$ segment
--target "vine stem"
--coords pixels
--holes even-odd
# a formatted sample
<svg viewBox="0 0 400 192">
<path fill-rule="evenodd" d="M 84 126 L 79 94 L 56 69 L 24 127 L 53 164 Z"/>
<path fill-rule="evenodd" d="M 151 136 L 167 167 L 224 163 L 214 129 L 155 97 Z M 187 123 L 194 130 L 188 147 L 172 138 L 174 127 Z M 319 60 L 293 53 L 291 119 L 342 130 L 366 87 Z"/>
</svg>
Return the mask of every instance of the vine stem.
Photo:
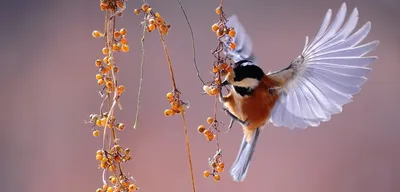
<svg viewBox="0 0 400 192">
<path fill-rule="evenodd" d="M 195 187 L 194 174 L 192 162 L 191 152 L 189 139 L 186 121 L 185 117 L 183 113 L 181 113 L 184 125 L 184 131 L 186 139 L 186 144 L 187 148 L 188 158 L 190 169 L 191 174 L 192 188 L 193 192 L 197 191 L 196 190 Z M 170 76 L 172 83 L 174 91 L 178 93 L 177 96 L 178 100 L 179 98 L 179 93 L 180 93 L 177 89 L 176 85 L 173 71 L 172 66 L 169 55 L 165 40 L 161 31 L 159 30 L 158 30 L 160 38 L 161 41 L 163 46 L 167 61 L 169 70 L 170 72 Z"/>
<path fill-rule="evenodd" d="M 143 32 L 141 42 L 142 56 L 141 60 L 141 64 L 140 79 L 138 92 L 137 99 L 137 104 L 135 120 L 133 128 L 136 129 L 136 128 L 138 124 L 139 113 L 140 103 L 140 99 L 142 87 L 143 82 L 144 66 L 145 53 L 144 44 L 146 31 L 146 27 L 144 25 L 143 27 Z"/>
</svg>

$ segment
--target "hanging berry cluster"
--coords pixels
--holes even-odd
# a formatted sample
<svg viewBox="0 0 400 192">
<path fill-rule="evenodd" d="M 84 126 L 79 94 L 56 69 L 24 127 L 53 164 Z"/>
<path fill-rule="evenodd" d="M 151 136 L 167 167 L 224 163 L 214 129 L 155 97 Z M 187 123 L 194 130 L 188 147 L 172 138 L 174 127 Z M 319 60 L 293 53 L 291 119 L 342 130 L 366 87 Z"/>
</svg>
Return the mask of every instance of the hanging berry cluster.
<svg viewBox="0 0 400 192">
<path fill-rule="evenodd" d="M 126 0 L 100 0 L 100 10 L 105 12 L 105 22 L 104 33 L 97 30 L 92 32 L 92 37 L 104 39 L 105 45 L 101 51 L 104 56 L 95 61 L 95 65 L 99 72 L 95 76 L 98 86 L 100 86 L 100 95 L 103 99 L 101 104 L 99 113 L 90 114 L 89 119 L 92 124 L 93 136 L 97 137 L 101 135 L 100 128 L 103 128 L 103 147 L 96 152 L 96 160 L 98 160 L 99 168 L 103 170 L 103 186 L 95 190 L 98 192 L 130 192 L 138 189 L 134 182 L 133 177 L 123 172 L 122 163 L 131 160 L 130 149 L 121 147 L 116 132 L 125 130 L 125 124 L 118 121 L 115 115 L 115 108 L 117 105 L 121 111 L 122 109 L 120 98 L 125 89 L 123 85 L 118 84 L 117 75 L 120 70 L 116 63 L 114 53 L 119 52 L 129 52 L 127 36 L 127 30 L 123 28 L 117 30 L 115 26 L 116 24 L 116 17 L 121 16 L 126 6 Z M 107 175 L 111 175 L 107 181 Z M 105 141 L 110 141 L 109 145 Z"/>
<path fill-rule="evenodd" d="M 144 0 L 140 9 L 135 9 L 134 12 L 136 15 L 145 14 L 142 23 L 141 23 L 144 28 L 146 32 L 158 31 L 159 33 L 162 44 L 166 53 L 167 61 L 169 65 L 173 87 L 173 91 L 166 94 L 166 98 L 170 104 L 170 108 L 165 110 L 164 113 L 165 116 L 172 116 L 176 114 L 183 114 L 188 106 L 188 103 L 181 100 L 179 96 L 180 96 L 180 92 L 177 90 L 173 74 L 172 67 L 166 46 L 166 44 L 163 36 L 167 35 L 171 27 L 158 12 L 154 12 L 153 8 Z"/>
<path fill-rule="evenodd" d="M 186 142 L 188 157 L 191 175 L 192 186 L 193 192 L 195 192 L 195 188 L 194 177 L 191 154 L 189 140 L 188 136 L 185 116 L 185 112 L 188 107 L 188 103 L 180 99 L 181 92 L 177 88 L 171 62 L 166 43 L 164 38 L 169 32 L 171 25 L 167 23 L 160 13 L 154 11 L 153 7 L 146 0 L 142 0 L 143 3 L 140 8 L 133 10 L 136 15 L 144 14 L 144 17 L 141 23 L 143 27 L 142 46 L 142 65 L 144 60 L 144 44 L 145 34 L 150 32 L 157 31 L 159 35 L 164 51 L 166 58 L 170 74 L 173 89 L 165 95 L 170 105 L 170 108 L 164 111 L 164 115 L 168 116 L 172 116 L 176 114 L 180 114 L 183 120 Z M 140 95 L 141 84 L 139 87 L 139 97 Z M 135 124 L 136 125 L 137 120 L 136 116 Z M 138 107 L 139 105 L 139 99 L 138 101 Z"/>
<path fill-rule="evenodd" d="M 228 61 L 227 57 L 223 55 L 224 45 L 225 47 L 224 41 L 228 44 L 230 49 L 236 49 L 236 44 L 232 40 L 233 37 L 235 37 L 236 33 L 234 28 L 226 26 L 227 21 L 226 16 L 223 10 L 221 0 L 220 6 L 216 8 L 215 12 L 219 17 L 219 21 L 211 26 L 211 30 L 217 35 L 218 39 L 218 45 L 214 52 L 212 53 L 216 59 L 213 64 L 212 70 L 213 80 L 203 86 L 204 92 L 210 96 L 215 96 L 214 113 L 213 117 L 207 118 L 208 127 L 201 125 L 198 128 L 198 132 L 204 135 L 207 140 L 211 141 L 216 138 L 217 151 L 213 158 L 210 158 L 208 162 L 211 169 L 211 171 L 207 170 L 204 173 L 204 177 L 208 177 L 212 174 L 215 181 L 219 181 L 220 177 L 219 173 L 223 172 L 224 164 L 221 159 L 222 155 L 222 150 L 219 145 L 218 136 L 219 131 L 220 133 L 219 125 L 224 124 L 217 120 L 217 113 L 218 95 L 222 92 L 222 87 L 221 83 L 223 77 L 227 75 L 228 72 L 232 72 L 232 68 Z"/>
</svg>

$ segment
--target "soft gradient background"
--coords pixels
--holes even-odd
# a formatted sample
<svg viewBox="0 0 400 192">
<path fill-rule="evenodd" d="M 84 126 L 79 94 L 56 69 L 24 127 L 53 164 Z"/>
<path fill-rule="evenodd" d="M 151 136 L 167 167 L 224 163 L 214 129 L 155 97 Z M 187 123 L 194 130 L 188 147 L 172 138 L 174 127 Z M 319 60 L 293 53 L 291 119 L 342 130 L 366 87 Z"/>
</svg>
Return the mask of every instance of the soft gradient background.
<svg viewBox="0 0 400 192">
<path fill-rule="evenodd" d="M 1 65 L 0 76 L 2 92 L 0 112 L 1 125 L 0 136 L 1 156 L 0 171 L 2 191 L 30 192 L 49 191 L 65 192 L 76 191 L 93 191 L 101 185 L 101 171 L 96 168 L 95 151 L 101 147 L 101 139 L 92 137 L 89 125 L 84 123 L 90 113 L 97 112 L 101 100 L 97 92 L 95 59 L 101 56 L 103 41 L 90 37 L 93 30 L 103 28 L 104 15 L 99 9 L 99 0 L 88 1 L 73 0 L 65 1 L 43 0 L 28 1 L 15 0 L 1 2 Z M 232 182 L 228 172 L 224 172 L 220 183 L 202 177 L 202 173 L 207 167 L 207 158 L 215 153 L 215 143 L 209 143 L 195 130 L 212 112 L 213 98 L 200 95 L 202 89 L 193 69 L 190 36 L 186 22 L 175 0 L 149 0 L 153 7 L 164 16 L 173 27 L 166 38 L 173 64 L 179 89 L 183 92 L 183 98 L 191 103 L 187 116 L 197 188 L 198 192 L 211 191 L 338 192 L 400 192 L 400 128 L 398 124 L 400 81 L 398 75 L 400 68 L 400 0 L 347 0 L 348 12 L 356 5 L 361 13 L 358 27 L 368 21 L 372 21 L 372 30 L 367 40 L 379 39 L 381 43 L 377 50 L 371 53 L 381 58 L 372 65 L 373 71 L 353 103 L 346 105 L 343 112 L 317 128 L 290 131 L 286 128 L 276 128 L 270 125 L 262 133 L 247 179 L 241 184 Z M 129 0 L 128 9 L 123 17 L 118 19 L 117 27 L 127 27 L 131 51 L 127 54 L 117 54 L 116 60 L 120 67 L 119 82 L 126 85 L 127 91 L 121 100 L 125 110 L 118 112 L 118 118 L 130 127 L 120 135 L 123 146 L 132 148 L 133 160 L 125 166 L 125 170 L 132 173 L 143 191 L 164 191 L 187 192 L 191 190 L 185 142 L 180 116 L 168 118 L 162 114 L 168 105 L 164 95 L 172 89 L 161 44 L 156 34 L 150 34 L 146 41 L 147 56 L 146 61 L 140 125 L 136 131 L 132 129 L 139 78 L 140 50 L 140 17 L 133 15 L 133 9 L 140 6 L 139 0 Z M 343 1 L 339 0 L 322 1 L 318 0 L 225 0 L 225 9 L 228 14 L 237 14 L 254 41 L 255 52 L 265 71 L 283 68 L 302 51 L 305 35 L 314 37 L 328 8 L 332 8 L 335 14 Z M 182 0 L 194 29 L 199 67 L 203 77 L 210 80 L 209 71 L 213 59 L 210 52 L 216 45 L 216 38 L 209 28 L 217 19 L 214 10 L 219 4 L 218 0 Z M 240 127 L 236 124 L 230 133 L 221 135 L 221 146 L 224 151 L 223 159 L 229 168 L 235 157 L 242 137 Z M 230 120 L 220 112 L 220 118 L 225 121 Z"/>
</svg>

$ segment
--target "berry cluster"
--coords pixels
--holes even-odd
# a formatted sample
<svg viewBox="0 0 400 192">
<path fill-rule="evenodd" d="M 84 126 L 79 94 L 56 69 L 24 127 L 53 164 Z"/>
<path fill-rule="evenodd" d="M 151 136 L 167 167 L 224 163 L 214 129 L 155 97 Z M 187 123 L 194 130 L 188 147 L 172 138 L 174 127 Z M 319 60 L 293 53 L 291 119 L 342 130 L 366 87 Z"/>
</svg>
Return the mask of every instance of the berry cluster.
<svg viewBox="0 0 400 192">
<path fill-rule="evenodd" d="M 89 116 L 89 120 L 92 124 L 93 136 L 96 137 L 100 136 L 100 128 L 103 128 L 103 147 L 96 152 L 96 159 L 99 163 L 99 168 L 103 170 L 103 183 L 103 187 L 96 190 L 98 192 L 129 192 L 137 190 L 137 186 L 133 183 L 134 179 L 129 175 L 124 173 L 122 169 L 122 163 L 131 160 L 130 149 L 121 147 L 117 135 L 117 130 L 121 131 L 125 129 L 125 124 L 116 120 L 114 107 L 117 106 L 121 109 L 120 99 L 121 95 L 125 90 L 125 86 L 118 84 L 117 75 L 120 70 L 116 63 L 114 53 L 119 52 L 129 52 L 127 36 L 127 31 L 125 28 L 115 29 L 116 16 L 122 16 L 122 13 L 126 6 L 126 0 L 100 0 L 100 9 L 105 12 L 105 25 L 104 32 L 96 30 L 91 33 L 94 38 L 100 38 L 105 41 L 105 45 L 101 51 L 104 57 L 95 61 L 95 65 L 98 69 L 98 73 L 95 77 L 97 82 L 101 89 L 100 94 L 103 99 L 100 108 L 100 113 L 94 113 Z M 104 178 L 110 172 L 109 182 Z M 110 146 L 106 144 L 106 140 L 111 140 Z M 102 108 L 107 101 L 106 109 Z M 108 131 L 112 134 L 107 134 Z"/>
<path fill-rule="evenodd" d="M 119 15 L 117 16 L 122 16 L 122 12 L 117 10 L 123 10 L 126 2 L 126 0 L 100 0 L 100 10 L 102 11 L 106 11 L 108 10 L 112 12 L 112 13 L 116 13 Z"/>
<path fill-rule="evenodd" d="M 178 114 L 186 112 L 185 111 L 186 106 L 187 108 L 187 104 L 188 103 L 184 102 L 178 98 L 178 92 L 174 91 L 175 92 L 170 92 L 166 94 L 166 98 L 169 102 L 170 104 L 170 108 L 165 110 L 164 113 L 164 115 L 169 116 L 173 116 L 171 115 Z"/>
<path fill-rule="evenodd" d="M 215 32 L 218 37 L 221 38 L 227 35 L 231 38 L 235 37 L 236 36 L 236 32 L 234 28 L 232 27 L 227 27 L 226 24 L 227 21 L 224 13 L 222 9 L 222 6 L 219 6 L 216 10 L 216 12 L 219 16 L 220 14 L 220 19 L 218 23 L 213 24 L 211 28 L 213 32 Z M 230 40 L 229 45 L 231 49 L 235 49 L 236 48 L 236 44 L 233 42 L 232 43 L 230 38 Z"/>
<path fill-rule="evenodd" d="M 129 147 L 124 149 L 118 145 L 114 145 L 109 151 L 101 150 L 96 151 L 96 158 L 100 163 L 99 167 L 102 169 L 108 169 L 111 173 L 116 173 L 118 165 L 122 162 L 125 162 L 131 159 Z M 110 187 L 106 182 L 103 186 L 103 188 L 98 188 L 96 192 L 128 192 L 137 190 L 137 186 L 132 182 L 134 181 L 132 177 L 129 177 L 121 173 L 117 178 L 116 174 L 112 174 L 109 178 Z"/>
<path fill-rule="evenodd" d="M 212 31 L 217 35 L 218 39 L 218 45 L 214 52 L 212 53 L 216 59 L 213 64 L 212 72 L 213 80 L 208 83 L 203 85 L 204 92 L 210 96 L 215 96 L 214 113 L 213 117 L 209 117 L 207 120 L 209 127 L 207 128 L 201 124 L 198 128 L 198 132 L 203 134 L 209 142 L 216 138 L 217 150 L 216 154 L 212 160 L 209 160 L 209 165 L 212 169 L 212 172 L 208 171 L 208 170 L 204 172 L 204 177 L 208 177 L 212 174 L 215 181 L 219 181 L 221 176 L 217 173 L 221 173 L 223 171 L 224 165 L 221 160 L 222 152 L 219 146 L 218 135 L 220 131 L 218 127 L 223 123 L 216 120 L 217 112 L 218 95 L 221 94 L 222 88 L 222 77 L 226 76 L 230 72 L 233 70 L 230 64 L 228 64 L 228 58 L 222 54 L 225 45 L 223 41 L 226 41 L 230 49 L 236 49 L 236 44 L 232 41 L 236 34 L 236 32 L 234 28 L 226 26 L 227 20 L 223 11 L 221 2 L 220 6 L 215 10 L 216 14 L 219 15 L 219 21 L 211 26 Z"/>
<path fill-rule="evenodd" d="M 142 11 L 145 15 L 145 17 L 142 23 L 146 28 L 147 33 L 148 32 L 151 32 L 157 29 L 159 30 L 162 35 L 167 35 L 171 26 L 165 22 L 163 18 L 159 13 L 155 13 L 150 5 L 146 3 L 144 3 L 143 5 L 142 3 L 141 9 L 136 9 L 135 8 L 134 13 L 139 16 Z"/>
<path fill-rule="evenodd" d="M 207 178 L 211 175 L 212 175 L 215 181 L 220 181 L 220 176 L 219 174 L 223 172 L 225 165 L 222 161 L 221 159 L 222 155 L 222 150 L 218 150 L 217 152 L 212 159 L 209 159 L 209 166 L 213 169 L 210 171 L 208 170 L 204 171 L 203 175 L 206 179 Z"/>
<path fill-rule="evenodd" d="M 108 112 L 104 112 L 104 113 L 100 115 L 96 114 L 91 114 L 89 117 L 91 123 L 93 123 L 93 136 L 96 137 L 100 136 L 100 132 L 98 129 L 102 127 L 106 126 L 111 129 L 114 128 L 115 128 L 121 131 L 125 129 L 125 124 L 123 123 L 117 123 L 114 116 L 110 116 L 109 119 L 108 116 Z M 107 117 L 108 119 L 108 123 L 107 121 Z"/>
</svg>

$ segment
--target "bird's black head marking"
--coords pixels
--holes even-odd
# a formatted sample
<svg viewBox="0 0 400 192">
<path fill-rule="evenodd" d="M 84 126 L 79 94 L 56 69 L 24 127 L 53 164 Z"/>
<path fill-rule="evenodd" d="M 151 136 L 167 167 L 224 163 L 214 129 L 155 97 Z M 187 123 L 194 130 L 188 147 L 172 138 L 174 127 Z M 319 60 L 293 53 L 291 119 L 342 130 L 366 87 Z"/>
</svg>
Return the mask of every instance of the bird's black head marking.
<svg viewBox="0 0 400 192">
<path fill-rule="evenodd" d="M 260 81 L 264 76 L 265 75 L 262 69 L 256 65 L 252 64 L 251 61 L 246 60 L 242 60 L 236 63 L 235 63 L 233 68 L 235 76 L 234 79 L 234 81 L 239 82 L 244 79 L 247 78 L 251 78 L 256 79 Z"/>
</svg>

